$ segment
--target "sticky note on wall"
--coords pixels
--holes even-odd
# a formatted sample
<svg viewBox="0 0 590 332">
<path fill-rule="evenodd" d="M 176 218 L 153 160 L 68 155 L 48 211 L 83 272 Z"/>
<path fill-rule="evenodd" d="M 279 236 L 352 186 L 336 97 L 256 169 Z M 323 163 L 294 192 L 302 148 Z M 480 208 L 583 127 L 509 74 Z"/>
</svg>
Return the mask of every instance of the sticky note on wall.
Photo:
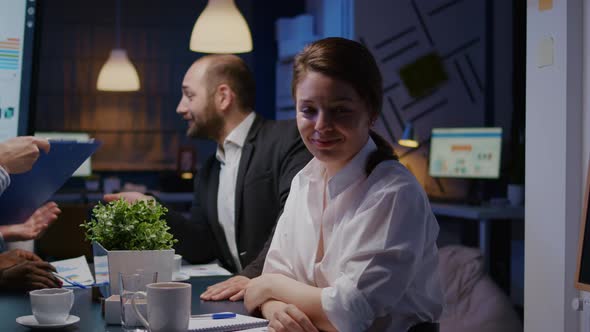
<svg viewBox="0 0 590 332">
<path fill-rule="evenodd" d="M 553 7 L 553 0 L 539 0 L 539 11 L 544 11 L 551 10 Z"/>
<path fill-rule="evenodd" d="M 537 50 L 537 67 L 540 68 L 553 65 L 554 59 L 554 41 L 552 37 L 545 37 L 539 42 Z"/>
</svg>

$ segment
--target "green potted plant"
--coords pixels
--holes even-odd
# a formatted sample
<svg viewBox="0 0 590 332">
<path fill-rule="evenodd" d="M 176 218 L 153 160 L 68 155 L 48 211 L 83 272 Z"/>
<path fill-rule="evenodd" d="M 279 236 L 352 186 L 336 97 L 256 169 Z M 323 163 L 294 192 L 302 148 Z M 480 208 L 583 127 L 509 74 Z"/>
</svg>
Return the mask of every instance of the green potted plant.
<svg viewBox="0 0 590 332">
<path fill-rule="evenodd" d="M 149 272 L 158 272 L 158 281 L 170 281 L 172 277 L 174 251 L 172 247 L 178 241 L 168 232 L 169 228 L 162 218 L 167 213 L 167 209 L 154 200 L 129 203 L 121 199 L 104 204 L 99 202 L 93 209 L 91 221 L 85 221 L 80 226 L 85 229 L 86 239 L 92 242 L 94 256 L 96 283 L 106 282 L 107 275 L 110 288 L 110 294 L 118 294 L 118 272 L 129 273 L 139 269 Z"/>
</svg>

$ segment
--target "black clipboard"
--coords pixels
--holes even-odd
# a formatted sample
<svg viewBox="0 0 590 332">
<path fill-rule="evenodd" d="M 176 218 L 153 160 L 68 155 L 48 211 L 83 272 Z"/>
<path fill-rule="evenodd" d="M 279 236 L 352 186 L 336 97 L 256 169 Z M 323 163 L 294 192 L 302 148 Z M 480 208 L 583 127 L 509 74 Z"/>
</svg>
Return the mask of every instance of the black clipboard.
<svg viewBox="0 0 590 332">
<path fill-rule="evenodd" d="M 51 140 L 49 153 L 41 152 L 39 158 L 30 171 L 20 174 L 11 175 L 11 182 L 9 186 L 0 196 L 0 224 L 9 224 L 22 223 L 47 201 L 51 198 L 54 193 L 59 190 L 81 164 L 97 150 L 102 143 L 94 140 L 86 142 Z"/>
</svg>

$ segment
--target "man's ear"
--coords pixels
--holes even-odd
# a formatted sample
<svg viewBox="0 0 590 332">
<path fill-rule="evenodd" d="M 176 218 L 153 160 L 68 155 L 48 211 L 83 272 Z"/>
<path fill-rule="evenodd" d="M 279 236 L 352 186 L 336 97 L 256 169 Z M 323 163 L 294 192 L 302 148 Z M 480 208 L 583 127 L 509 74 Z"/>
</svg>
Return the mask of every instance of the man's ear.
<svg viewBox="0 0 590 332">
<path fill-rule="evenodd" d="M 217 88 L 215 96 L 215 99 L 218 109 L 225 111 L 232 105 L 234 97 L 233 92 L 230 87 L 226 84 L 220 84 Z"/>
</svg>

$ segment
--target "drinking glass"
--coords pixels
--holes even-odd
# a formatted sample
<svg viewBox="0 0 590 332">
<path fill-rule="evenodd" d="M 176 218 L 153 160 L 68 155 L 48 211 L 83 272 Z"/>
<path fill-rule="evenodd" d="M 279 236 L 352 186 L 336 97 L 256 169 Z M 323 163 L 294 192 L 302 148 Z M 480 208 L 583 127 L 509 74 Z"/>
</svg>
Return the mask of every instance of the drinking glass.
<svg viewBox="0 0 590 332">
<path fill-rule="evenodd" d="M 137 270 L 132 273 L 119 273 L 119 290 L 121 306 L 121 324 L 124 331 L 129 332 L 143 332 L 147 330 L 142 324 L 133 310 L 131 300 L 134 294 L 140 291 L 145 292 L 147 283 L 148 284 L 157 282 L 158 272 L 146 272 L 142 270 Z M 138 308 L 144 315 L 147 309 L 146 302 L 138 303 Z"/>
</svg>

